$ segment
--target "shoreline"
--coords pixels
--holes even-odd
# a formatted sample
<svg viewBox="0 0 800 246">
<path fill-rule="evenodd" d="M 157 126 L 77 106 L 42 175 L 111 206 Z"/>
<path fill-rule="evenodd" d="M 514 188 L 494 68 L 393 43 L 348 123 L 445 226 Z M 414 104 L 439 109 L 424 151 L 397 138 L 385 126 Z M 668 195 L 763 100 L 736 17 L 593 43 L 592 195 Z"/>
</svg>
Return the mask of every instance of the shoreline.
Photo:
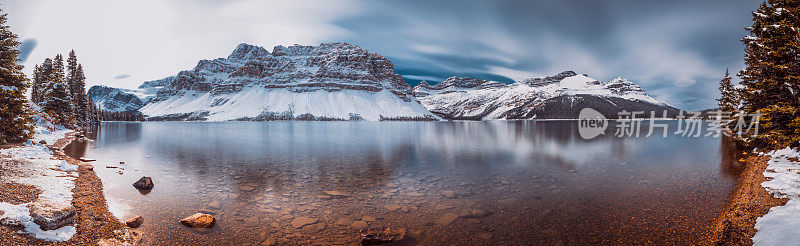
<svg viewBox="0 0 800 246">
<path fill-rule="evenodd" d="M 776 198 L 760 185 L 767 180 L 763 174 L 768 165 L 769 156 L 764 155 L 746 157 L 745 162 L 746 168 L 741 174 L 737 181 L 737 185 L 724 203 L 722 211 L 718 214 L 710 228 L 709 232 L 704 236 L 701 245 L 753 245 L 752 237 L 758 232 L 755 228 L 756 220 L 768 213 L 771 208 L 784 205 L 788 200 Z"/>
<path fill-rule="evenodd" d="M 62 151 L 65 147 L 77 139 L 81 131 L 73 131 L 49 146 L 52 150 L 54 158 L 65 161 L 70 164 L 77 166 L 77 177 L 74 181 L 73 196 L 72 204 L 76 211 L 74 222 L 76 232 L 71 239 L 61 242 L 53 242 L 36 239 L 29 235 L 17 233 L 17 228 L 5 226 L 0 226 L 0 241 L 5 244 L 14 245 L 119 245 L 128 244 L 139 245 L 141 241 L 141 233 L 136 230 L 127 227 L 109 211 L 105 198 L 102 182 L 93 170 L 93 165 L 68 156 Z M 15 201 L 21 203 L 33 201 L 40 191 L 34 187 L 30 187 L 25 190 L 37 193 L 31 198 Z M 3 148 L 13 148 L 21 146 L 15 145 L 7 145 Z M 16 183 L 5 183 L 4 185 L 14 186 Z M 4 197 L 7 192 L 2 191 Z"/>
</svg>

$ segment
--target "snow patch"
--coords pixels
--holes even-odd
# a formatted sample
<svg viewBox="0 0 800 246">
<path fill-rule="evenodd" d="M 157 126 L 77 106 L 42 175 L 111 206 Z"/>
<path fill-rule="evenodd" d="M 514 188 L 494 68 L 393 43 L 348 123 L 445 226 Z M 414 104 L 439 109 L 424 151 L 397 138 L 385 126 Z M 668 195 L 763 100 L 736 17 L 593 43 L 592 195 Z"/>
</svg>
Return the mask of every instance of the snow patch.
<svg viewBox="0 0 800 246">
<path fill-rule="evenodd" d="M 790 200 L 783 206 L 772 207 L 767 214 L 757 219 L 755 227 L 758 231 L 752 239 L 755 245 L 785 245 L 800 241 L 800 161 L 796 158 L 800 158 L 800 151 L 786 147 L 785 149 L 773 151 L 767 154 L 771 157 L 768 161 L 768 166 L 763 175 L 769 180 L 760 184 L 776 198 L 786 198 Z"/>
<path fill-rule="evenodd" d="M 27 207 L 28 203 L 16 205 L 4 202 L 0 202 L 0 211 L 5 211 L 0 218 L 1 223 L 17 223 L 23 226 L 25 228 L 19 232 L 29 234 L 38 239 L 53 242 L 62 242 L 71 239 L 76 233 L 76 227 L 72 226 L 66 226 L 53 230 L 42 230 L 39 225 L 34 222 Z"/>
<path fill-rule="evenodd" d="M 77 166 L 69 164 L 65 161 L 54 158 L 53 153 L 47 146 L 37 143 L 43 140 L 50 144 L 54 143 L 58 140 L 64 138 L 71 130 L 61 126 L 53 125 L 47 116 L 37 106 L 33 105 L 33 116 L 35 120 L 34 137 L 31 141 L 27 141 L 24 146 L 0 150 L 0 157 L 7 160 L 0 163 L 0 168 L 8 173 L 3 178 L 4 182 L 11 182 L 35 187 L 42 192 L 37 198 L 38 202 L 44 200 L 56 204 L 71 204 L 73 197 L 72 190 L 75 186 L 74 181 L 76 177 Z M 0 204 L 1 218 L 2 223 L 18 224 L 25 228 L 19 232 L 29 234 L 38 239 L 55 242 L 68 241 L 76 232 L 76 228 L 72 226 L 66 226 L 53 230 L 42 230 L 40 226 L 34 222 L 27 207 L 28 203 L 16 205 L 4 202 Z"/>
<path fill-rule="evenodd" d="M 271 89 L 260 87 L 248 87 L 237 93 L 216 95 L 207 93 L 176 95 L 163 101 L 151 102 L 139 110 L 150 117 L 177 114 L 188 114 L 200 111 L 208 111 L 207 121 L 226 121 L 244 118 L 254 118 L 265 113 L 281 114 L 290 112 L 295 117 L 305 114 L 309 114 L 317 117 L 325 117 L 346 120 L 350 119 L 351 115 L 358 115 L 368 121 L 378 121 L 383 117 L 417 117 L 434 116 L 428 110 L 415 101 L 408 102 L 401 99 L 387 90 L 383 90 L 376 92 L 353 90 L 330 91 L 320 90 L 305 92 L 294 92 L 284 88 L 278 89 Z"/>
</svg>

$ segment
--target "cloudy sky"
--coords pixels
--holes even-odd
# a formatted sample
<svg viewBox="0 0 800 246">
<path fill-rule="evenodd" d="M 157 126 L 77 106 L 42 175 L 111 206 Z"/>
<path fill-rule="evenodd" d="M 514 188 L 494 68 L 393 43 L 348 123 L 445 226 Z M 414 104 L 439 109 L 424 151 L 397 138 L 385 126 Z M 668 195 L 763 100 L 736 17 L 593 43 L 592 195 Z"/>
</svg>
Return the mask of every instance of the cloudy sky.
<svg viewBox="0 0 800 246">
<path fill-rule="evenodd" d="M 0 5 L 9 15 L 9 23 L 24 42 L 21 47 L 27 74 L 33 65 L 48 57 L 75 49 L 86 70 L 89 85 L 102 84 L 116 87 L 135 88 L 143 81 L 159 79 L 193 67 L 198 60 L 227 56 L 238 43 L 246 42 L 267 47 L 297 44 L 315 45 L 321 42 L 345 41 L 385 56 L 394 62 L 397 71 L 412 85 L 420 80 L 439 81 L 456 74 L 509 82 L 571 70 L 602 80 L 623 77 L 638 83 L 653 96 L 674 106 L 688 110 L 704 109 L 715 105 L 717 83 L 726 67 L 736 71 L 742 68 L 743 45 L 739 42 L 751 20 L 750 12 L 758 6 L 759 1 L 695 0 L 653 1 L 631 0 L 606 1 L 602 0 L 529 1 L 515 0 L 475 1 L 456 0 L 452 1 L 408 0 L 389 1 L 351 0 L 323 1 L 305 0 L 277 1 L 235 0 L 229 1 L 147 0 L 127 1 L 105 0 L 4 0 Z"/>
</svg>

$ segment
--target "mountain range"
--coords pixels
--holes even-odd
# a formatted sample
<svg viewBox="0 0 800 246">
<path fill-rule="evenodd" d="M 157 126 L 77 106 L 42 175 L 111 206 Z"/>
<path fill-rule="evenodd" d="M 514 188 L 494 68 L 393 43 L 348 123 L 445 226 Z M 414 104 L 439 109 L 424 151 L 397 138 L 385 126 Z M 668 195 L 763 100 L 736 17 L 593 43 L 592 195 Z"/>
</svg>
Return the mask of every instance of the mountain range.
<svg viewBox="0 0 800 246">
<path fill-rule="evenodd" d="M 320 120 L 472 120 L 521 119 L 575 119 L 583 107 L 595 108 L 608 118 L 616 118 L 619 111 L 645 111 L 648 118 L 653 111 L 658 118 L 666 111 L 668 117 L 674 117 L 679 110 L 651 97 L 636 83 L 620 78 L 604 82 L 570 71 L 543 78 L 532 78 L 510 84 L 465 77 L 452 77 L 434 85 L 424 81 L 412 88 L 395 72 L 392 62 L 380 55 L 346 43 L 325 43 L 318 46 L 275 46 L 271 53 L 262 47 L 246 44 L 239 44 L 228 57 L 199 61 L 194 68 L 163 79 L 145 82 L 135 90 L 113 88 L 100 85 L 90 88 L 89 93 L 100 109 L 110 111 L 139 111 L 151 120 L 213 121 Z"/>
</svg>

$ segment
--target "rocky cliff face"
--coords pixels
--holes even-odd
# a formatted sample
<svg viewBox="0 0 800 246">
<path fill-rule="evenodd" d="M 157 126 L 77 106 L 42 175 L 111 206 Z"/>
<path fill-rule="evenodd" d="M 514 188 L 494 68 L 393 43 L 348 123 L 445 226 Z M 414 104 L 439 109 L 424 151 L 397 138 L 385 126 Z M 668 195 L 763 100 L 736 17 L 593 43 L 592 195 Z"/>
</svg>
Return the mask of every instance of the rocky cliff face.
<svg viewBox="0 0 800 246">
<path fill-rule="evenodd" d="M 156 119 L 193 120 L 264 120 L 281 119 L 341 120 L 436 119 L 434 115 L 420 105 L 414 96 L 412 89 L 394 70 L 393 63 L 381 56 L 347 43 L 329 43 L 316 46 L 276 46 L 271 53 L 262 47 L 245 44 L 239 44 L 228 57 L 211 60 L 201 60 L 194 69 L 180 72 L 175 76 L 142 84 L 145 88 L 159 87 L 141 111 L 145 114 Z"/>
<path fill-rule="evenodd" d="M 618 111 L 646 111 L 647 116 L 653 110 L 658 117 L 662 117 L 662 111 L 666 110 L 668 118 L 675 116 L 678 110 L 647 95 L 644 90 L 635 83 L 619 78 L 606 82 L 602 82 L 571 71 L 566 71 L 553 76 L 527 79 L 510 85 L 477 79 L 453 77 L 441 83 L 434 85 L 423 83 L 414 88 L 414 93 L 425 107 L 445 119 L 462 120 L 515 119 L 553 119 L 576 118 L 583 107 L 595 108 L 608 118 L 617 118 Z"/>
<path fill-rule="evenodd" d="M 133 111 L 137 110 L 143 106 L 145 102 L 130 90 L 121 89 L 98 85 L 96 86 L 92 86 L 88 91 L 88 93 L 99 109 L 106 111 L 118 112 L 127 111 Z"/>
</svg>

